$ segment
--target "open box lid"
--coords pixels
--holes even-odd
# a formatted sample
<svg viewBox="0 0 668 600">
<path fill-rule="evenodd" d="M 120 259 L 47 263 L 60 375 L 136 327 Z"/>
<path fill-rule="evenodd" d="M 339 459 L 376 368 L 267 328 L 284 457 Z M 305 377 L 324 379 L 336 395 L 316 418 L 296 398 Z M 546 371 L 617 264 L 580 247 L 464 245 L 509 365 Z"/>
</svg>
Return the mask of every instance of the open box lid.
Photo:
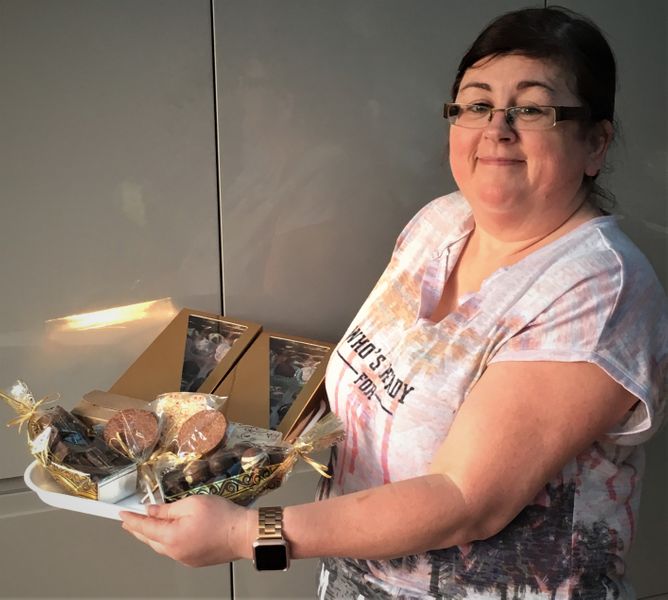
<svg viewBox="0 0 668 600">
<path fill-rule="evenodd" d="M 236 365 L 214 390 L 214 394 L 228 398 L 226 413 L 229 420 L 280 431 L 288 440 L 298 424 L 303 424 L 305 418 L 318 411 L 325 396 L 324 381 L 327 363 L 335 344 L 266 330 L 261 332 Z"/>
<path fill-rule="evenodd" d="M 211 393 L 234 366 L 260 332 L 261 326 L 252 322 L 220 316 L 212 313 L 185 308 L 178 313 L 170 323 L 110 388 L 111 393 L 152 401 L 161 393 L 184 391 Z"/>
</svg>

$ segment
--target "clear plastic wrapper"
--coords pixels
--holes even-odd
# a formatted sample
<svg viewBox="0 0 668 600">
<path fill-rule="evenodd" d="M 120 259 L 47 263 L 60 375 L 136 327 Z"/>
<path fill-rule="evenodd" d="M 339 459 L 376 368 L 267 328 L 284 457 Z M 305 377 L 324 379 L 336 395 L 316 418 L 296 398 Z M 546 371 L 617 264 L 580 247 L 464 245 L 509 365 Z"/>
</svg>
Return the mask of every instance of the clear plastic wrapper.
<svg viewBox="0 0 668 600">
<path fill-rule="evenodd" d="M 0 397 L 6 401 L 19 415 L 9 423 L 19 427 L 19 431 L 26 425 L 31 452 L 56 480 L 72 493 L 86 498 L 115 500 L 133 493 L 132 485 L 136 485 L 136 467 L 130 460 L 106 444 L 103 439 L 96 437 L 86 425 L 59 405 L 54 405 L 46 398 L 36 401 L 25 382 L 17 381 L 8 392 L 0 392 Z M 125 478 L 119 483 L 119 477 Z"/>
<path fill-rule="evenodd" d="M 309 455 L 313 452 L 329 447 L 343 437 L 342 422 L 334 415 L 330 413 L 292 443 L 282 442 L 280 433 L 237 423 L 229 423 L 224 439 L 212 450 L 202 454 L 165 452 L 154 457 L 140 483 L 147 495 L 157 502 L 172 502 L 193 495 L 212 494 L 222 496 L 241 505 L 247 505 L 263 494 L 280 486 L 285 480 L 298 460 L 302 458 L 326 477 L 326 467 L 315 462 Z"/>
<path fill-rule="evenodd" d="M 297 461 L 302 458 L 327 477 L 326 468 L 310 459 L 310 454 L 335 444 L 343 435 L 342 422 L 332 414 L 326 415 L 291 443 L 285 442 L 280 432 L 227 421 L 222 411 L 226 398 L 206 394 L 179 392 L 161 395 L 144 409 L 126 408 L 118 411 L 106 423 L 90 428 L 75 416 L 47 399 L 36 401 L 24 383 L 18 382 L 7 392 L 0 395 L 19 414 L 10 424 L 27 427 L 31 453 L 68 492 L 81 497 L 114 503 L 140 490 L 142 504 L 171 502 L 196 494 L 218 494 L 244 506 L 283 483 Z"/>
<path fill-rule="evenodd" d="M 107 422 L 101 432 L 102 437 L 107 445 L 124 455 L 135 463 L 145 463 L 153 453 L 159 442 L 162 424 L 156 414 L 148 410 L 131 408 L 119 411 Z"/>
<path fill-rule="evenodd" d="M 185 392 L 174 392 L 159 395 L 150 405 L 151 409 L 162 422 L 162 432 L 160 438 L 160 448 L 164 451 L 179 452 L 179 435 L 185 423 L 198 412 L 214 410 L 220 413 L 224 407 L 226 398 L 209 394 Z"/>
</svg>

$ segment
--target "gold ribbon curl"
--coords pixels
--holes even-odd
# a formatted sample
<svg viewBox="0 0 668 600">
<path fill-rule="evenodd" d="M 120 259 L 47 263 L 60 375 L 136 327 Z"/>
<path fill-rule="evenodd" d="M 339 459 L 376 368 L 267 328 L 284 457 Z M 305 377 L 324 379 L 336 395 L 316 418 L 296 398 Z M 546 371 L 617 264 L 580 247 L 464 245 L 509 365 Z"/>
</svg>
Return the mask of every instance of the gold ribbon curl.
<svg viewBox="0 0 668 600">
<path fill-rule="evenodd" d="M 304 452 L 300 450 L 296 450 L 297 455 L 301 458 L 310 466 L 315 470 L 322 476 L 326 478 L 331 478 L 332 475 L 328 473 L 328 468 L 327 466 L 312 459 L 309 455 Z"/>
<path fill-rule="evenodd" d="M 56 394 L 55 397 L 46 396 L 36 402 L 29 408 L 23 403 L 10 396 L 0 392 L 0 396 L 5 400 L 18 412 L 23 412 L 20 415 L 8 421 L 6 425 L 7 427 L 18 426 L 18 433 L 20 434 L 24 424 L 29 423 L 36 415 L 40 406 L 52 403 L 60 397 Z"/>
<path fill-rule="evenodd" d="M 292 445 L 284 462 L 286 465 L 286 469 L 279 469 L 285 473 L 289 472 L 296 462 L 298 458 L 301 458 L 322 476 L 326 478 L 331 478 L 331 474 L 328 473 L 328 467 L 311 458 L 310 454 L 315 451 L 322 450 L 335 444 L 343 438 L 345 434 L 341 420 L 333 413 L 329 413 L 308 431 L 297 438 Z"/>
</svg>

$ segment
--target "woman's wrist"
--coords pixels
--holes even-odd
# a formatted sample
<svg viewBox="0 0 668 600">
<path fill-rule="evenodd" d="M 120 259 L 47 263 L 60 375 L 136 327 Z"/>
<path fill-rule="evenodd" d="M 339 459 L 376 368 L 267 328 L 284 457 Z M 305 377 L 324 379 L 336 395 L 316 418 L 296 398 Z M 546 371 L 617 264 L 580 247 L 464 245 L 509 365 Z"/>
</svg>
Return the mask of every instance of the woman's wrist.
<svg viewBox="0 0 668 600">
<path fill-rule="evenodd" d="M 237 538 L 235 541 L 235 549 L 238 556 L 245 559 L 252 560 L 253 556 L 253 542 L 257 539 L 258 523 L 258 513 L 257 509 L 244 509 L 243 516 L 239 525 Z"/>
</svg>

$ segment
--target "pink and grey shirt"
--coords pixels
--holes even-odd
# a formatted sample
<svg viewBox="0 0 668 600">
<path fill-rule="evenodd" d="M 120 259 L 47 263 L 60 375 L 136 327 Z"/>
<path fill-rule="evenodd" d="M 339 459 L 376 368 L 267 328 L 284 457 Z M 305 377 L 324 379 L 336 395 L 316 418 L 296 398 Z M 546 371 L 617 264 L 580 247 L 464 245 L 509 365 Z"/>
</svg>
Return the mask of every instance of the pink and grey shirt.
<svg viewBox="0 0 668 600">
<path fill-rule="evenodd" d="M 458 192 L 434 200 L 417 214 L 400 235 L 390 263 L 335 350 L 328 366 L 326 383 L 331 409 L 342 418 L 348 435 L 334 453 L 334 478 L 322 486 L 322 496 L 335 496 L 425 474 L 437 448 L 441 445 L 463 401 L 489 364 L 505 361 L 583 361 L 594 363 L 640 400 L 625 423 L 571 461 L 503 531 L 488 540 L 389 561 L 330 560 L 323 563 L 319 593 L 324 598 L 349 591 L 356 598 L 386 597 L 497 598 L 628 598 L 632 594 L 624 577 L 624 558 L 635 532 L 643 461 L 641 445 L 657 430 L 663 418 L 668 372 L 668 301 L 646 258 L 620 230 L 614 216 L 594 218 L 511 266 L 500 269 L 484 281 L 479 291 L 461 298 L 458 308 L 437 324 L 428 318 L 438 303 L 444 286 L 473 227 L 473 213 L 463 196 Z"/>
</svg>

